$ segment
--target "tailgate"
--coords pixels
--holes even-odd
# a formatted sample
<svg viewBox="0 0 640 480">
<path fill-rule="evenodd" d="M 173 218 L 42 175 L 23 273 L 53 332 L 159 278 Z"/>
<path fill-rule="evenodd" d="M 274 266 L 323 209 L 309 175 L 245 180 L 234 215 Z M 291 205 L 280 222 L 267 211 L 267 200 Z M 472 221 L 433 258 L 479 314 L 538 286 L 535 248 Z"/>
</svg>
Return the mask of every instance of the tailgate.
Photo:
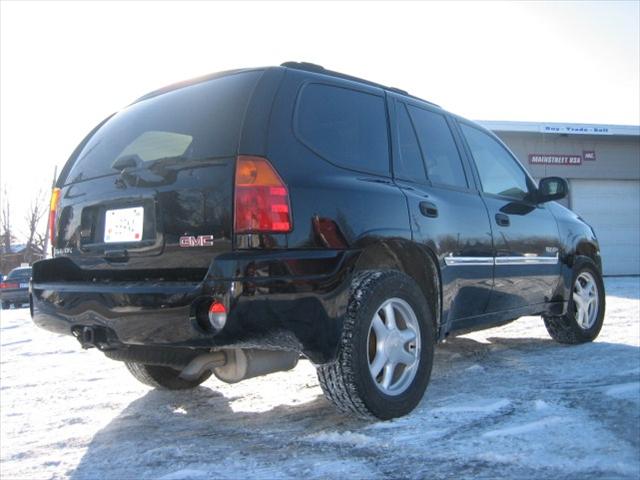
<svg viewBox="0 0 640 480">
<path fill-rule="evenodd" d="M 145 97 L 110 118 L 85 143 L 70 167 L 66 167 L 58 183 L 61 187 L 59 204 L 55 216 L 54 257 L 67 257 L 88 279 L 153 278 L 168 280 L 182 278 L 202 278 L 214 257 L 231 249 L 235 161 L 245 113 L 252 94 L 262 71 L 249 71 L 226 75 Z"/>
</svg>

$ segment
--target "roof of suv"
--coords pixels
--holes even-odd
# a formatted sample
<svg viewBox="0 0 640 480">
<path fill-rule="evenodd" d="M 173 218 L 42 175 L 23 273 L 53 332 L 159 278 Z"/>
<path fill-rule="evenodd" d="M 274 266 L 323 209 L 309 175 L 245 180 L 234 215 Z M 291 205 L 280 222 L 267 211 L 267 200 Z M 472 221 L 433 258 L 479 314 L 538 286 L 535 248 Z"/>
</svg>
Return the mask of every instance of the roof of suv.
<svg viewBox="0 0 640 480">
<path fill-rule="evenodd" d="M 280 67 L 303 71 L 330 76 L 377 87 L 425 102 L 439 108 L 441 107 L 434 103 L 412 95 L 406 91 L 398 88 L 387 86 L 357 77 L 326 69 L 319 65 L 306 62 L 295 62 L 289 61 L 281 64 Z M 223 76 L 252 71 L 264 70 L 267 68 L 279 68 L 277 67 L 264 67 L 262 68 L 254 68 L 238 69 L 218 72 L 171 84 L 148 93 L 136 99 L 133 103 L 148 99 L 174 90 L 214 79 Z"/>
<path fill-rule="evenodd" d="M 420 101 L 428 103 L 439 108 L 441 107 L 434 103 L 424 99 L 411 95 L 407 91 L 394 87 L 387 86 L 374 82 L 338 72 L 326 69 L 322 66 L 306 62 L 285 62 L 281 64 L 282 67 L 311 72 L 344 79 L 377 87 L 406 96 L 420 100 Z"/>
<path fill-rule="evenodd" d="M 194 78 L 174 83 L 152 91 L 136 99 L 132 104 L 178 89 L 204 82 L 220 77 L 246 72 L 264 70 L 264 68 L 248 68 L 244 69 L 237 69 L 217 72 Z"/>
</svg>

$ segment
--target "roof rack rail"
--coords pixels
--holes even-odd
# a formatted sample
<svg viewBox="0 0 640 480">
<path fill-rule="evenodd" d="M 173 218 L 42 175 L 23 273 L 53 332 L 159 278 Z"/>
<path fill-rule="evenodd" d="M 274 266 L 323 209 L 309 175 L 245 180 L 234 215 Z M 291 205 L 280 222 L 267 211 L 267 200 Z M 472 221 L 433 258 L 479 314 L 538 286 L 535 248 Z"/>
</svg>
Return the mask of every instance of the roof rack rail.
<svg viewBox="0 0 640 480">
<path fill-rule="evenodd" d="M 288 61 L 281 64 L 280 66 L 295 69 L 310 71 L 325 71 L 323 66 L 307 62 L 300 62 Z"/>
<path fill-rule="evenodd" d="M 411 96 L 407 91 L 394 87 L 387 87 L 388 90 L 398 93 L 406 95 Z M 431 103 L 430 101 L 429 103 Z"/>
<path fill-rule="evenodd" d="M 280 66 L 293 69 L 307 71 L 315 73 L 320 73 L 326 75 L 366 84 L 384 89 L 420 100 L 440 108 L 437 104 L 420 98 L 410 94 L 406 91 L 395 87 L 390 87 L 360 78 L 338 72 L 325 69 L 323 66 L 307 62 L 300 62 L 288 61 L 281 64 Z"/>
</svg>

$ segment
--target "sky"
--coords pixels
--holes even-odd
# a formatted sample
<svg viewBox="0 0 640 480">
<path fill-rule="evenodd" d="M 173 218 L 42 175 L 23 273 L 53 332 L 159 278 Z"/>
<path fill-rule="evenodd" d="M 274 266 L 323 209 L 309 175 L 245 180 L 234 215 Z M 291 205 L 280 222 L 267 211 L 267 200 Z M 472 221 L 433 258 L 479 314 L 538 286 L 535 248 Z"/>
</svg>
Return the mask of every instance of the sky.
<svg viewBox="0 0 640 480">
<path fill-rule="evenodd" d="M 60 169 L 82 137 L 104 118 L 149 91 L 174 82 L 220 70 L 280 64 L 285 61 L 306 61 L 398 88 L 434 102 L 455 113 L 471 119 L 621 124 L 640 125 L 640 2 L 436 2 L 150 2 L 34 2 L 2 1 L 0 5 L 0 185 L 6 186 L 13 217 L 19 237 L 26 231 L 24 218 L 29 204 L 41 188 L 48 198 L 55 165 Z"/>
</svg>

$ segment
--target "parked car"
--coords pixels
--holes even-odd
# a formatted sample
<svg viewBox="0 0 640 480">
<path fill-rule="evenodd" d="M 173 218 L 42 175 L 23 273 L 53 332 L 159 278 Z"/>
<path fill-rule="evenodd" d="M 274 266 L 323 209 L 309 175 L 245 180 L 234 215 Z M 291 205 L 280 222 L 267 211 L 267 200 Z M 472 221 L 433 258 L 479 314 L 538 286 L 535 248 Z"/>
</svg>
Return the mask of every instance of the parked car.
<svg viewBox="0 0 640 480">
<path fill-rule="evenodd" d="M 12 270 L 0 284 L 0 298 L 3 309 L 9 309 L 12 305 L 17 307 L 29 303 L 29 282 L 31 277 L 32 271 L 31 267 L 20 267 Z"/>
<path fill-rule="evenodd" d="M 32 295 L 33 321 L 45 329 L 76 336 L 84 348 L 96 347 L 111 359 L 121 360 L 139 381 L 163 389 L 195 388 L 213 374 L 227 383 L 294 367 L 301 354 L 316 365 L 319 381 L 328 399 L 341 410 L 360 416 L 387 419 L 407 414 L 420 402 L 429 381 L 435 344 L 454 334 L 500 325 L 526 315 L 541 315 L 552 339 L 571 344 L 592 341 L 601 329 L 605 308 L 599 245 L 590 226 L 555 201 L 567 195 L 567 181 L 551 176 L 536 184 L 508 148 L 488 130 L 405 92 L 303 63 L 286 63 L 281 66 L 219 73 L 154 91 L 102 122 L 79 144 L 62 171 L 53 194 L 50 226 L 54 258 L 34 264 Z"/>
</svg>

